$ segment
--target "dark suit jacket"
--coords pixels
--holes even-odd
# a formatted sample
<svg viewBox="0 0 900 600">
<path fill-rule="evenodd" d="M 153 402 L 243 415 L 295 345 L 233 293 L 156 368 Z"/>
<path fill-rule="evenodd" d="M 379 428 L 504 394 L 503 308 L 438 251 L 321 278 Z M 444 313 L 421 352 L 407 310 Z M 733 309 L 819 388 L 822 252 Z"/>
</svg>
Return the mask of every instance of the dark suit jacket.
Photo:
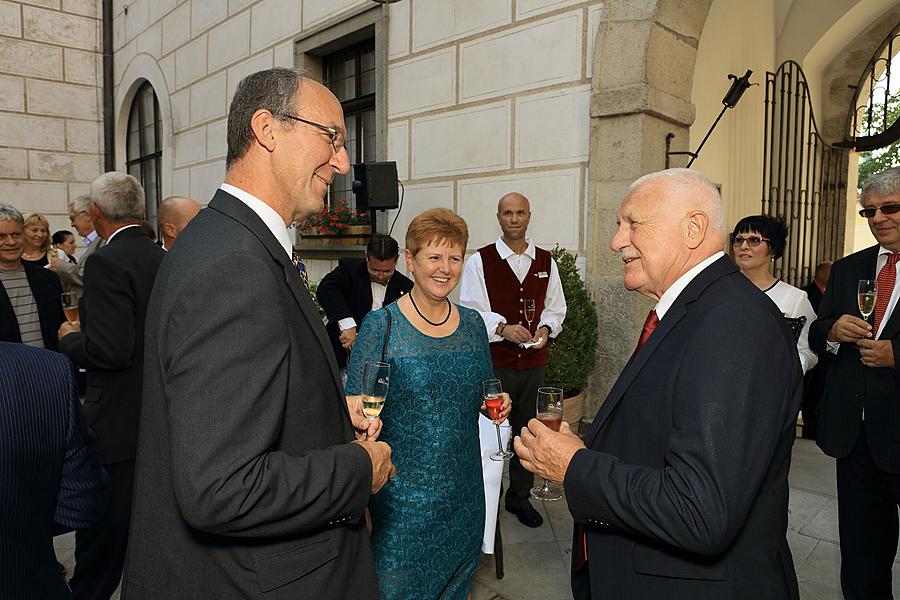
<svg viewBox="0 0 900 600">
<path fill-rule="evenodd" d="M 738 600 L 798 598 L 797 583 L 786 538 L 789 468 L 795 421 L 802 393 L 802 373 L 793 337 L 777 307 L 736 269 L 725 256 L 699 273 L 678 297 L 638 355 L 626 366 L 601 407 L 585 440 L 588 448 L 576 452 L 565 476 L 566 497 L 575 522 L 586 525 L 590 581 L 595 597 L 635 600 L 716 598 Z"/>
<path fill-rule="evenodd" d="M 818 314 L 819 306 L 823 295 L 815 281 L 812 281 L 801 289 L 806 292 L 811 305 L 812 305 L 814 311 Z"/>
<path fill-rule="evenodd" d="M 372 554 L 363 517 L 371 486 L 371 462 L 365 449 L 350 442 L 354 437 L 337 370 L 322 322 L 289 257 L 257 215 L 243 203 L 221 190 L 178 238 L 178 244 L 168 253 L 158 277 L 149 311 L 145 395 L 124 593 L 124 600 L 179 598 L 219 600 L 278 598 L 330 600 L 378 597 Z"/>
<path fill-rule="evenodd" d="M 873 460 L 880 469 L 893 473 L 900 473 L 900 372 L 900 311 L 895 308 L 892 315 L 885 315 L 887 321 L 880 339 L 891 340 L 895 361 L 895 368 L 869 368 L 861 363 L 857 347 L 853 344 L 841 343 L 837 355 L 832 357 L 828 371 L 817 431 L 817 443 L 826 454 L 838 458 L 848 456 L 857 441 L 864 408 L 867 440 Z M 879 247 L 874 246 L 845 257 L 833 264 L 830 278 L 821 302 L 817 320 L 810 327 L 809 342 L 812 349 L 821 354 L 826 351 L 827 334 L 836 320 L 844 314 L 859 316 L 857 292 L 859 279 L 876 279 L 876 264 Z"/>
<path fill-rule="evenodd" d="M 67 335 L 59 342 L 59 349 L 70 357 L 77 366 L 88 369 L 84 409 L 88 422 L 97 435 L 101 459 L 104 465 L 135 459 L 142 390 L 144 333 L 147 305 L 159 265 L 165 253 L 149 239 L 140 227 L 132 227 L 121 231 L 108 243 L 91 254 L 87 260 L 84 278 L 85 288 L 79 310 L 82 332 Z"/>
<path fill-rule="evenodd" d="M 84 422 L 70 362 L 59 354 L 14 343 L 0 342 L 0 508 L 0 598 L 7 600 L 63 600 L 71 596 L 54 558 L 53 536 L 66 530 L 87 527 L 101 515 L 105 507 L 109 481 L 98 460 L 93 436 Z"/>
<path fill-rule="evenodd" d="M 337 267 L 323 278 L 316 290 L 317 299 L 328 317 L 328 323 L 326 327 L 339 367 L 344 368 L 347 363 L 347 353 L 339 341 L 340 329 L 338 323 L 341 319 L 352 317 L 360 328 L 365 316 L 370 312 L 373 301 L 369 275 L 366 260 L 358 258 L 341 258 Z M 395 272 L 388 282 L 383 306 L 389 305 L 411 290 L 413 286 L 412 281 L 399 272 Z"/>
<path fill-rule="evenodd" d="M 29 264 L 23 263 L 27 279 L 36 303 L 44 345 L 46 349 L 57 350 L 57 333 L 60 326 L 65 320 L 60 297 L 62 290 L 59 278 L 56 274 L 46 269 Z M 9 297 L 4 287 L 0 284 L 0 341 L 15 342 L 22 342 L 18 323 Z"/>
</svg>

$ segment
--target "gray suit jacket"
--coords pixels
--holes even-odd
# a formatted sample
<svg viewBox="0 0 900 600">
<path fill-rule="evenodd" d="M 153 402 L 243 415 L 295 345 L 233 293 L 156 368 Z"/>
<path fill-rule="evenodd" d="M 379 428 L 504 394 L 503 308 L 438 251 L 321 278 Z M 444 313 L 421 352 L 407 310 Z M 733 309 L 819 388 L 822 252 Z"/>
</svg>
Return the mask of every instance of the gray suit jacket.
<svg viewBox="0 0 900 600">
<path fill-rule="evenodd" d="M 185 598 L 218 600 L 283 598 L 308 599 L 378 598 L 371 548 L 363 518 L 371 485 L 371 462 L 364 448 L 352 443 L 353 431 L 326 333 L 309 295 L 284 250 L 254 212 L 231 195 L 219 190 L 211 202 L 186 228 L 160 269 L 148 311 L 144 402 L 141 418 L 133 511 L 123 599 Z"/>
<path fill-rule="evenodd" d="M 77 263 L 72 263 L 67 261 L 63 261 L 56 270 L 65 289 L 77 293 L 79 298 L 82 295 L 84 286 L 83 279 L 85 264 L 88 257 L 105 244 L 105 241 L 98 235 L 88 246 L 82 254 Z"/>
</svg>

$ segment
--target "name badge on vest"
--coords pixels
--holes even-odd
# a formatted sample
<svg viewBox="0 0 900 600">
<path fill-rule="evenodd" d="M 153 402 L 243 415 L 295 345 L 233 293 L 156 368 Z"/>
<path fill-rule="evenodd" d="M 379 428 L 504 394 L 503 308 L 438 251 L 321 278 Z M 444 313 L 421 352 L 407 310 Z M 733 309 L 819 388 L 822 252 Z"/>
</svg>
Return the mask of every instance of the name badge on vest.
<svg viewBox="0 0 900 600">
<path fill-rule="evenodd" d="M 547 272 L 542 271 L 535 274 L 535 276 L 539 278 L 546 278 L 549 276 Z"/>
</svg>

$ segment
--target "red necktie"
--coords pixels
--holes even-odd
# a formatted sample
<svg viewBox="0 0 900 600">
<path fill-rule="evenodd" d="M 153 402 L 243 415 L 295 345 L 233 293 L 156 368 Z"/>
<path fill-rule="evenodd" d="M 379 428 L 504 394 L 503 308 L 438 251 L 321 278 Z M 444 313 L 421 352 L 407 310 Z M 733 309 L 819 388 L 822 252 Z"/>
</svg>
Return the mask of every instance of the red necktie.
<svg viewBox="0 0 900 600">
<path fill-rule="evenodd" d="M 894 288 L 896 280 L 896 270 L 895 266 L 900 257 L 900 253 L 887 254 L 887 261 L 877 275 L 877 297 L 874 312 L 874 320 L 873 333 L 877 335 L 880 323 L 884 316 Z"/>
<path fill-rule="evenodd" d="M 576 571 L 581 569 L 587 561 L 586 527 L 581 524 L 576 524 L 576 543 L 577 547 L 575 551 L 575 567 Z M 629 360 L 632 360 L 646 343 L 657 326 L 659 322 L 658 316 L 655 310 L 651 310 L 646 319 L 636 347 Z"/>
</svg>

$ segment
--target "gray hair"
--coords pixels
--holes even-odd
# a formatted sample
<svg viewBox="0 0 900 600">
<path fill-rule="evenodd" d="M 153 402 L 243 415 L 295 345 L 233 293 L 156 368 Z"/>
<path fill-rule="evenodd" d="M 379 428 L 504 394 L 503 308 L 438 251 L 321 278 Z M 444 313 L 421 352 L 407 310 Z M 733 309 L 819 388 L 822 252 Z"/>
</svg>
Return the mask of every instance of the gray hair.
<svg viewBox="0 0 900 600">
<path fill-rule="evenodd" d="M 110 171 L 99 176 L 91 184 L 90 200 L 98 207 L 105 218 L 112 222 L 135 221 L 143 220 L 145 212 L 145 197 L 143 188 L 136 178 L 125 173 Z"/>
<path fill-rule="evenodd" d="M 13 221 L 17 222 L 24 227 L 24 218 L 21 212 L 11 205 L 3 203 L 0 203 L 0 221 Z"/>
<path fill-rule="evenodd" d="M 91 196 L 88 194 L 84 194 L 78 196 L 70 201 L 69 206 L 73 213 L 78 214 L 89 211 L 91 200 Z"/>
<path fill-rule="evenodd" d="M 865 181 L 862 187 L 860 197 L 860 203 L 864 202 L 871 194 L 880 197 L 892 196 L 900 194 L 900 167 L 892 167 L 881 172 L 870 176 Z"/>
<path fill-rule="evenodd" d="M 722 230 L 724 226 L 722 199 L 716 186 L 704 175 L 698 171 L 685 168 L 672 168 L 645 175 L 634 181 L 628 189 L 628 194 L 644 184 L 656 181 L 665 181 L 683 190 L 688 188 L 705 207 L 710 221 L 710 227 L 714 230 Z"/>
<path fill-rule="evenodd" d="M 254 137 L 251 124 L 252 117 L 258 110 L 265 109 L 277 116 L 294 113 L 299 89 L 302 81 L 308 77 L 303 70 L 278 67 L 253 73 L 240 81 L 230 105 L 227 122 L 227 141 L 226 170 L 245 155 L 251 147 Z M 282 119 L 286 127 L 292 127 L 293 122 L 287 119 Z"/>
</svg>

